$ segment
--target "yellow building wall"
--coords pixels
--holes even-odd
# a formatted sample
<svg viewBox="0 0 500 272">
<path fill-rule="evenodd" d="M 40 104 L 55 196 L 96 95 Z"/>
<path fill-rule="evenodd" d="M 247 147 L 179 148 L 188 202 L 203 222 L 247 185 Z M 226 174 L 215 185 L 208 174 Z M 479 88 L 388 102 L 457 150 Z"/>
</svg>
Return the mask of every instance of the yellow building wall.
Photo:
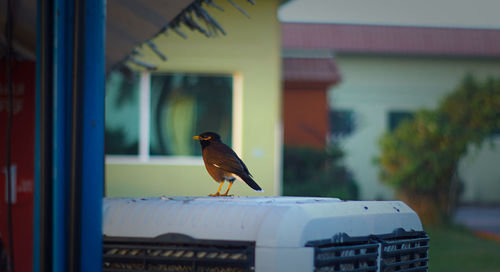
<svg viewBox="0 0 500 272">
<path fill-rule="evenodd" d="M 209 38 L 185 28 L 180 28 L 189 38 L 184 40 L 172 31 L 168 31 L 168 36 L 160 35 L 154 41 L 161 51 L 167 55 L 169 61 L 163 62 L 146 46 L 142 47 L 143 55 L 140 59 L 156 65 L 159 72 L 221 73 L 235 75 L 235 81 L 240 80 L 241 96 L 234 110 L 240 117 L 241 122 L 236 122 L 236 132 L 233 136 L 233 142 L 239 143 L 239 154 L 260 186 L 264 189 L 264 193 L 254 191 L 242 182 L 236 181 L 229 193 L 239 196 L 264 196 L 281 194 L 281 88 L 280 27 L 277 17 L 278 0 L 260 1 L 254 6 L 245 1 L 234 1 L 249 14 L 251 18 L 247 18 L 226 1 L 216 1 L 225 11 L 221 11 L 207 6 L 210 13 L 225 30 L 228 35 Z M 162 162 L 117 162 L 107 158 L 106 169 L 106 197 L 132 197 L 168 195 L 205 196 L 216 191 L 219 186 L 207 173 L 202 163 L 177 164 Z"/>
</svg>

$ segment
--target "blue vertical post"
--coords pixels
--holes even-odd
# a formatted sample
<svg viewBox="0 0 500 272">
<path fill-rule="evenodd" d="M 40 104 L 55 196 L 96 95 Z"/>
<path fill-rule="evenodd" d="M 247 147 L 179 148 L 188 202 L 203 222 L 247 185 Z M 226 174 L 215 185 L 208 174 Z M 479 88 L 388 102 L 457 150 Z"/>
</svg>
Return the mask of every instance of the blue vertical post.
<svg viewBox="0 0 500 272">
<path fill-rule="evenodd" d="M 102 201 L 104 189 L 104 109 L 105 87 L 105 0 L 85 0 L 85 10 L 84 73 L 83 112 L 81 132 L 83 136 L 82 143 L 82 161 L 81 172 L 82 176 L 81 193 L 81 251 L 80 271 L 102 271 Z"/>
<path fill-rule="evenodd" d="M 102 267 L 102 203 L 104 183 L 104 130 L 105 64 L 105 4 L 103 0 L 74 0 L 73 62 L 72 66 L 71 135 L 69 221 L 69 254 L 68 265 L 70 271 L 100 271 Z"/>
<path fill-rule="evenodd" d="M 104 124 L 105 38 L 105 0 L 38 0 L 37 49 L 37 83 L 36 104 L 37 108 L 36 133 L 34 239 L 34 262 L 33 271 L 100 271 L 102 267 L 102 202 L 104 183 Z"/>
</svg>

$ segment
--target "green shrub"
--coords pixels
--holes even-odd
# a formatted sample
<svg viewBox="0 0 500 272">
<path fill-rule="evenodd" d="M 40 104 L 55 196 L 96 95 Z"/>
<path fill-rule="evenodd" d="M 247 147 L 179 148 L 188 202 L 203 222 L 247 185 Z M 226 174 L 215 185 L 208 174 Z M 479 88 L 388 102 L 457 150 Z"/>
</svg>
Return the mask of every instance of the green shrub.
<svg viewBox="0 0 500 272">
<path fill-rule="evenodd" d="M 307 147 L 297 147 L 285 146 L 284 151 L 284 171 L 283 194 L 289 196 L 308 196 L 331 197 L 337 197 L 343 199 L 358 199 L 358 188 L 350 172 L 341 163 L 344 154 L 340 148 L 334 145 L 324 150 L 320 150 Z"/>
<path fill-rule="evenodd" d="M 382 182 L 394 188 L 401 197 L 410 202 L 418 202 L 413 204 L 423 209 L 420 215 L 424 217 L 424 221 L 429 217 L 433 221 L 447 220 L 453 211 L 462 187 L 457 172 L 458 163 L 461 157 L 466 154 L 469 144 L 481 145 L 486 138 L 494 131 L 500 128 L 500 79 L 489 78 L 483 82 L 479 82 L 469 75 L 463 80 L 462 84 L 445 98 L 436 110 L 419 110 L 413 120 L 407 120 L 401 123 L 394 131 L 384 133 L 379 142 L 381 153 L 376 160 L 380 167 L 379 177 Z M 434 215 L 425 214 L 434 212 Z"/>
</svg>

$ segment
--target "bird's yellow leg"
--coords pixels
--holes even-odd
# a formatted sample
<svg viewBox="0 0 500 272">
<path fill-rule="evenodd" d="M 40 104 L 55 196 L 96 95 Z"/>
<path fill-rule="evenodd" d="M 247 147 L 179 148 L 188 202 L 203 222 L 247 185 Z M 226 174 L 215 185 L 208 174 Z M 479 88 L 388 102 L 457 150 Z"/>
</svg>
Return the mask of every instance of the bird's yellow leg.
<svg viewBox="0 0 500 272">
<path fill-rule="evenodd" d="M 220 196 L 228 196 L 228 194 L 229 191 L 233 183 L 234 182 L 230 182 L 228 187 L 225 193 Z M 230 195 L 229 196 L 233 196 L 231 195 Z"/>
<path fill-rule="evenodd" d="M 209 196 L 213 197 L 218 196 L 220 195 L 220 191 L 224 183 L 224 181 L 223 181 L 219 183 L 221 184 L 220 185 L 216 193 L 214 194 L 210 194 Z"/>
</svg>

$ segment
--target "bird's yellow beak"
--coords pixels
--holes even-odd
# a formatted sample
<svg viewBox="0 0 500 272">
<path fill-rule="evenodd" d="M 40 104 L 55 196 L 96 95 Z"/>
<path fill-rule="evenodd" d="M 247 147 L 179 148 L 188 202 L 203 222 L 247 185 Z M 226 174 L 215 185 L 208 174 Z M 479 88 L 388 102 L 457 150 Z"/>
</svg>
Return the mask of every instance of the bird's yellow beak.
<svg viewBox="0 0 500 272">
<path fill-rule="evenodd" d="M 197 136 L 193 136 L 193 139 L 198 140 L 209 140 L 213 138 L 210 136 L 205 137 Z"/>
</svg>

